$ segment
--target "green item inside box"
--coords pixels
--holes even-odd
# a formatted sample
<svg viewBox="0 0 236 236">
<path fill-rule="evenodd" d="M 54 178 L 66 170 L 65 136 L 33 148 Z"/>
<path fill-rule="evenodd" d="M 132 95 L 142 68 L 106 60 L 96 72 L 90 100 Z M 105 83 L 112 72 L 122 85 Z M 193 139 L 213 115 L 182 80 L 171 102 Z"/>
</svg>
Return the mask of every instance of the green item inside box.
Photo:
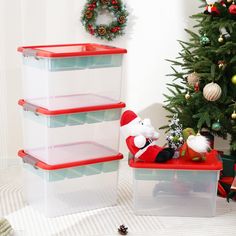
<svg viewBox="0 0 236 236">
<path fill-rule="evenodd" d="M 118 120 L 120 117 L 120 113 L 121 113 L 120 109 L 109 109 L 111 110 L 106 110 L 98 111 L 77 113 L 73 114 L 61 115 L 48 116 L 37 114 L 33 112 L 27 111 L 23 112 L 25 117 L 49 128 L 56 128 L 60 127 L 71 126 L 82 125 L 86 123 L 90 124 L 97 123 L 105 121 L 111 121 Z"/>
<path fill-rule="evenodd" d="M 142 169 L 140 168 L 135 170 L 135 179 L 138 180 L 154 180 L 159 181 L 163 180 L 167 181 L 171 181 L 174 177 L 175 172 L 171 170 L 160 170 L 146 169 Z"/>
<path fill-rule="evenodd" d="M 84 176 L 88 176 L 95 175 L 103 173 L 101 172 L 108 173 L 118 171 L 119 165 L 119 161 L 108 161 L 110 162 L 99 163 L 82 166 L 75 167 L 56 170 L 45 170 L 38 168 L 36 168 L 28 164 L 25 164 L 24 167 L 31 172 L 48 182 L 53 182 L 68 179 L 78 178 Z"/>
<path fill-rule="evenodd" d="M 53 58 L 45 58 L 27 57 L 23 57 L 23 63 L 28 66 L 37 68 L 43 70 L 52 71 L 50 72 L 59 71 L 75 70 L 92 69 L 100 68 L 115 67 L 121 67 L 122 63 L 122 55 L 102 55 L 100 56 L 89 56 L 75 57 Z"/>
</svg>

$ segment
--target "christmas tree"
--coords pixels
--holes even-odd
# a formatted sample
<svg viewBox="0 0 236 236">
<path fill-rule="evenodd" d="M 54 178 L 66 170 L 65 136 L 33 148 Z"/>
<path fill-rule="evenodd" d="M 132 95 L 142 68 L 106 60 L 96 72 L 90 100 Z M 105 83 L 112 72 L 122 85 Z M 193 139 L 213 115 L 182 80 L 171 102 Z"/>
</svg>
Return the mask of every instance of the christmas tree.
<svg viewBox="0 0 236 236">
<path fill-rule="evenodd" d="M 185 29 L 189 36 L 188 42 L 184 41 L 179 41 L 182 50 L 176 60 L 169 60 L 172 65 L 173 73 L 168 75 L 174 77 L 172 83 L 168 83 L 167 87 L 170 92 L 166 97 L 166 101 L 165 108 L 172 113 L 177 113 L 183 128 L 192 127 L 196 132 L 202 129 L 207 129 L 215 135 L 225 138 L 230 135 L 231 139 L 230 146 L 231 152 L 236 153 L 236 5 L 232 0 L 216 1 L 208 0 L 203 2 L 204 6 L 200 7 L 201 12 L 190 17 L 195 21 L 194 30 Z"/>
<path fill-rule="evenodd" d="M 173 118 L 169 125 L 169 134 L 166 139 L 169 147 L 174 149 L 175 150 L 176 150 L 182 146 L 184 142 L 183 133 L 182 135 L 183 129 L 182 131 L 182 126 L 179 122 L 178 116 L 176 113 L 173 117 Z"/>
</svg>

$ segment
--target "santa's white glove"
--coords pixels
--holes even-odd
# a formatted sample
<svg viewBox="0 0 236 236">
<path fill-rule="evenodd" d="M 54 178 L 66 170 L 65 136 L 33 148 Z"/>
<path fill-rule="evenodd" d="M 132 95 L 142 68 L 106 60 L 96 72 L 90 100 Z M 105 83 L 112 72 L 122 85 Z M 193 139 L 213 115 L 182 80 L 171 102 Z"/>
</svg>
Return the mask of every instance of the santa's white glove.
<svg viewBox="0 0 236 236">
<path fill-rule="evenodd" d="M 139 148 L 141 148 L 145 146 L 146 142 L 146 139 L 143 135 L 139 135 L 135 137 L 134 140 L 134 145 Z"/>
</svg>

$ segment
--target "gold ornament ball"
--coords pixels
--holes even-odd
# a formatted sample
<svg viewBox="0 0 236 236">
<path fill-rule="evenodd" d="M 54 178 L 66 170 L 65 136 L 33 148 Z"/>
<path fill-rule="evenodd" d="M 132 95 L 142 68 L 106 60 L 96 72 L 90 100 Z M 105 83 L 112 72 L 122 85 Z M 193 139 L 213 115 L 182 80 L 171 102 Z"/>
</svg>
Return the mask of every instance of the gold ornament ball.
<svg viewBox="0 0 236 236">
<path fill-rule="evenodd" d="M 236 85 L 236 75 L 234 75 L 231 80 L 234 85 Z"/>
<path fill-rule="evenodd" d="M 218 38 L 218 42 L 221 43 L 225 40 L 224 39 L 222 35 Z"/>
<path fill-rule="evenodd" d="M 236 119 L 236 112 L 234 111 L 231 116 L 232 119 Z"/>
<path fill-rule="evenodd" d="M 185 96 L 185 100 L 186 98 L 187 100 L 191 97 L 189 93 L 188 92 Z"/>
<path fill-rule="evenodd" d="M 228 3 L 230 3 L 234 0 L 227 0 Z"/>
</svg>

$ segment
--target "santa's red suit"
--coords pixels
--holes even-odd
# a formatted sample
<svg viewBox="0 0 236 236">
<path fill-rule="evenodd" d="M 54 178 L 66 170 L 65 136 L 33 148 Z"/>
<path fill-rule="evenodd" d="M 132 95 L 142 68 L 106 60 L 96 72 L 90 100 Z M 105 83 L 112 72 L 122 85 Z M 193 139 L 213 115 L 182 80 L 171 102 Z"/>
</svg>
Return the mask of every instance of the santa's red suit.
<svg viewBox="0 0 236 236">
<path fill-rule="evenodd" d="M 158 138 L 158 134 L 151 125 L 150 120 L 146 119 L 142 121 L 133 111 L 128 110 L 123 113 L 120 122 L 121 128 L 121 132 L 125 138 L 127 146 L 131 154 L 136 158 L 143 161 L 148 162 L 164 162 L 172 158 L 173 154 L 172 153 L 173 151 L 169 149 L 166 149 L 155 144 L 155 140 Z"/>
<path fill-rule="evenodd" d="M 133 136 L 128 136 L 130 137 L 126 138 L 126 143 L 130 151 L 133 155 L 134 157 L 144 161 L 147 162 L 155 162 L 156 160 L 156 158 L 159 153 L 159 152 L 163 150 L 163 148 L 156 145 L 155 146 L 155 142 L 151 139 L 146 138 L 146 142 L 144 146 L 140 148 L 135 145 L 135 137 Z"/>
</svg>

